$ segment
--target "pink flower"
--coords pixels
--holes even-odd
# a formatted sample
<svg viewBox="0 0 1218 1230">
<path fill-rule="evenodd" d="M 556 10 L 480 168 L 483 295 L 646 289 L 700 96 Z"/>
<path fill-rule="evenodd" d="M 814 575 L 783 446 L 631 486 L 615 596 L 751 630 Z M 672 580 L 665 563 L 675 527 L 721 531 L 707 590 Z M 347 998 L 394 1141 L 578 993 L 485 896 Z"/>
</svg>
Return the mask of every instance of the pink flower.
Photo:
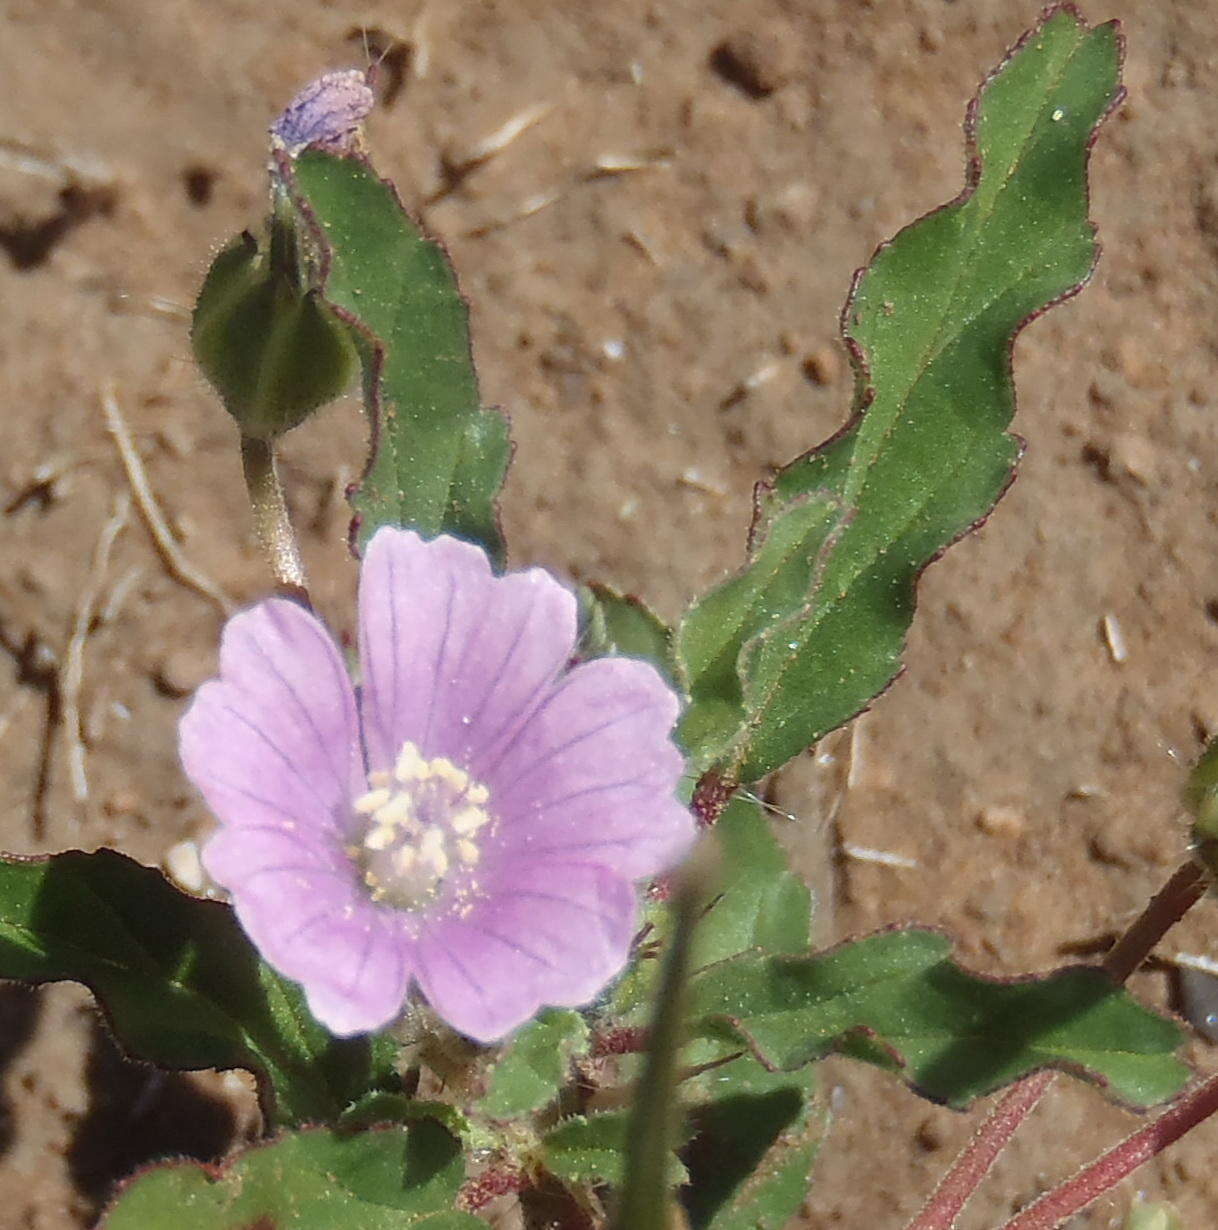
<svg viewBox="0 0 1218 1230">
<path fill-rule="evenodd" d="M 337 1035 L 382 1028 L 399 1014 L 413 982 L 448 1024 L 482 1043 L 499 1039 L 547 1005 L 578 1006 L 589 1002 L 623 967 L 637 922 L 636 881 L 666 870 L 682 857 L 693 838 L 693 820 L 675 796 L 683 759 L 669 737 L 679 702 L 657 672 L 643 661 L 614 656 L 568 667 L 576 641 L 576 600 L 540 568 L 495 577 L 482 550 L 447 536 L 426 542 L 413 532 L 385 528 L 369 543 L 359 585 L 361 689 L 354 689 L 335 643 L 317 618 L 284 599 L 266 601 L 232 619 L 223 634 L 220 677 L 202 686 L 180 726 L 182 763 L 222 825 L 202 855 L 209 873 L 230 891 L 245 931 L 275 970 L 303 985 L 312 1013 Z"/>
</svg>

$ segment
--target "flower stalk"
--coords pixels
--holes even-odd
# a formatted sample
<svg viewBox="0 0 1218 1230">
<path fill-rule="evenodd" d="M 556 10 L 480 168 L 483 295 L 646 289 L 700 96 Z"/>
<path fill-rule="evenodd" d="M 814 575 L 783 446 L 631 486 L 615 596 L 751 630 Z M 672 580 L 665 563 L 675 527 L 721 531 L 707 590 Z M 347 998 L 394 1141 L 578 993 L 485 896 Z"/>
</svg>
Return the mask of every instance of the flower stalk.
<svg viewBox="0 0 1218 1230">
<path fill-rule="evenodd" d="M 242 435 L 241 452 L 243 471 L 253 513 L 255 535 L 272 571 L 278 594 L 310 607 L 305 571 L 278 474 L 273 442 Z"/>
</svg>

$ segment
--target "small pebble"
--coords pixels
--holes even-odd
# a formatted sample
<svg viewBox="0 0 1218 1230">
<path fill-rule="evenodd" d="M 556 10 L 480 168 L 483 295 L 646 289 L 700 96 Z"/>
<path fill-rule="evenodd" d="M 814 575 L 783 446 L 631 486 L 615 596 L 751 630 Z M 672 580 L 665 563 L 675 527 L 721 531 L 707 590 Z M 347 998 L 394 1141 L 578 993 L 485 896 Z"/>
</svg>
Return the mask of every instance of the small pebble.
<svg viewBox="0 0 1218 1230">
<path fill-rule="evenodd" d="M 118 817 L 132 815 L 140 810 L 141 802 L 139 795 L 135 791 L 128 789 L 120 789 L 107 797 L 103 804 L 103 812 L 110 817 Z"/>
<path fill-rule="evenodd" d="M 182 698 L 192 693 L 213 674 L 212 657 L 197 650 L 179 649 L 168 653 L 153 669 L 153 679 L 158 691 L 171 698 Z"/>
<path fill-rule="evenodd" d="M 976 816 L 976 825 L 985 835 L 1011 839 L 1022 835 L 1026 827 L 1026 820 L 1022 813 L 1011 807 L 995 805 L 983 808 Z"/>
</svg>

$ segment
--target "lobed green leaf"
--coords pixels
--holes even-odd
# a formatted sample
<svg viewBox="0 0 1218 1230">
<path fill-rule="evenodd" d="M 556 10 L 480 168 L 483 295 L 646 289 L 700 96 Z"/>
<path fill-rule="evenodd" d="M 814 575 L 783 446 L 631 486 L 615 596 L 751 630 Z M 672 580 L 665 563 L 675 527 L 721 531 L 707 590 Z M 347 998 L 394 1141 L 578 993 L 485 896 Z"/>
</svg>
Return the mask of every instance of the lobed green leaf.
<svg viewBox="0 0 1218 1230">
<path fill-rule="evenodd" d="M 569 1009 L 549 1009 L 516 1033 L 507 1044 L 501 1057 L 495 1062 L 486 1094 L 474 1107 L 475 1112 L 495 1120 L 506 1120 L 523 1117 L 543 1108 L 555 1099 L 570 1077 L 573 1060 L 587 1052 L 589 1033 L 587 1024 L 579 1013 Z"/>
<path fill-rule="evenodd" d="M 127 1183 L 99 1224 L 98 1230 L 218 1230 L 222 1227 L 273 1227 L 280 1230 L 477 1230 L 485 1224 L 453 1207 L 465 1173 L 461 1146 L 439 1123 L 424 1119 L 413 1123 L 351 1135 L 324 1129 L 307 1129 L 248 1149 L 219 1169 L 186 1162 L 155 1167 Z"/>
<path fill-rule="evenodd" d="M 41 859 L 0 859 L 0 977 L 35 982 L 70 980 L 85 984 L 96 995 L 118 1040 L 131 1054 L 167 1068 L 248 1068 L 258 1076 L 263 1107 L 269 1122 L 332 1118 L 361 1093 L 390 1079 L 389 1054 L 365 1039 L 335 1040 L 311 1018 L 298 989 L 260 961 L 228 906 L 191 897 L 171 886 L 161 874 L 110 850 L 91 853 L 71 851 Z"/>
<path fill-rule="evenodd" d="M 960 1107 L 1039 1068 L 1058 1067 L 1097 1081 L 1126 1103 L 1145 1107 L 1178 1093 L 1189 1071 L 1174 1055 L 1183 1035 L 1176 1025 L 1144 1007 L 1097 969 L 1073 968 L 1022 981 L 998 982 L 969 973 L 950 960 L 950 941 L 938 932 L 899 929 L 862 938 L 823 955 L 795 958 L 748 953 L 703 970 L 690 985 L 690 1008 L 699 1032 L 729 1047 L 746 1045 L 768 1069 L 790 1072 L 835 1048 L 902 1074 L 921 1094 Z"/>
<path fill-rule="evenodd" d="M 1087 158 L 1096 127 L 1119 99 L 1120 38 L 1114 23 L 1089 29 L 1071 8 L 1057 7 L 1020 43 L 988 80 L 968 116 L 969 173 L 963 195 L 899 232 L 857 277 L 843 315 L 843 331 L 857 369 L 854 416 L 841 433 L 786 467 L 759 495 L 750 561 L 743 571 L 694 605 L 678 635 L 678 649 L 693 701 L 681 729 L 686 746 L 698 766 L 718 765 L 738 780 L 757 780 L 858 712 L 896 677 L 920 571 L 944 549 L 984 518 L 1009 483 L 1022 445 L 1006 431 L 1015 408 L 1010 356 L 1014 337 L 1029 320 L 1081 287 L 1092 271 L 1097 249 L 1087 213 Z"/>
<path fill-rule="evenodd" d="M 826 1116 L 815 1096 L 815 1078 L 810 1067 L 795 1073 L 769 1073 L 752 1056 L 743 1056 L 722 1067 L 716 1067 L 688 1084 L 684 1094 L 692 1103 L 687 1111 L 691 1139 L 682 1154 L 689 1171 L 689 1182 L 681 1196 L 691 1230 L 783 1230 L 806 1197 L 811 1169 L 825 1132 Z"/>
<path fill-rule="evenodd" d="M 445 531 L 482 544 L 499 561 L 503 552 L 495 504 L 512 450 L 506 420 L 500 412 L 481 409 L 469 340 L 468 311 L 445 252 L 410 220 L 393 188 L 362 159 L 309 150 L 293 161 L 283 160 L 277 169 L 292 191 L 294 204 L 311 225 L 321 256 L 319 278 L 324 299 L 355 325 L 364 371 L 364 398 L 371 425 L 371 456 L 354 497 L 357 543 L 362 546 L 381 525 L 409 526 L 429 536 Z"/>
</svg>

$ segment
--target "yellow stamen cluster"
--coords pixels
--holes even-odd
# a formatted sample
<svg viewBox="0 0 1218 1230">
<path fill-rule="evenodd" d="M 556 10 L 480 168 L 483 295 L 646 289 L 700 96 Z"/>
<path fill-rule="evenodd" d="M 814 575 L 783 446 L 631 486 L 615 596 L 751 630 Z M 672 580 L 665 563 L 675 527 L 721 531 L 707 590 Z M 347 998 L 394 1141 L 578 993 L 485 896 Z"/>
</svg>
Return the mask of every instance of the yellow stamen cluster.
<svg viewBox="0 0 1218 1230">
<path fill-rule="evenodd" d="M 414 744 L 408 741 L 402 748 L 392 771 L 377 770 L 368 775 L 369 790 L 352 804 L 356 815 L 367 818 L 362 840 L 347 851 L 358 864 L 374 899 L 405 908 L 416 908 L 435 898 L 445 878 L 458 870 L 471 870 L 481 858 L 476 836 L 491 820 L 488 789 L 446 758 L 425 759 Z"/>
</svg>

